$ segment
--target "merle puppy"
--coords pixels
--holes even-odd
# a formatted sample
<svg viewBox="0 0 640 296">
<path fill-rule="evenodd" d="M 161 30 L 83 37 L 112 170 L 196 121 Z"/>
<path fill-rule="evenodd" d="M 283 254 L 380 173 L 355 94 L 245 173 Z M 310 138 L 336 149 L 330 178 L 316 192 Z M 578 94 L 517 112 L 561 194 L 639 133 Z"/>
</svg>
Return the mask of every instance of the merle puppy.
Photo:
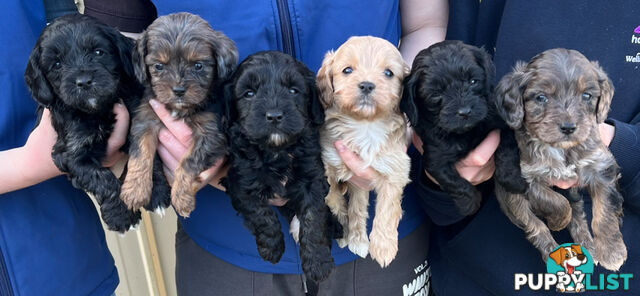
<svg viewBox="0 0 640 296">
<path fill-rule="evenodd" d="M 94 196 L 100 206 L 102 218 L 111 230 L 124 232 L 140 220 L 140 211 L 131 211 L 119 198 L 120 182 L 110 170 L 102 166 L 102 162 L 106 155 L 107 142 L 116 121 L 112 108 L 121 98 L 130 111 L 138 102 L 143 88 L 135 80 L 130 56 L 134 43 L 114 29 L 100 23 L 94 18 L 78 14 L 61 17 L 45 28 L 31 54 L 25 73 L 25 80 L 40 107 L 50 108 L 52 124 L 57 133 L 58 138 L 53 148 L 52 157 L 55 164 L 61 171 L 67 173 L 74 187 L 87 191 Z M 127 151 L 126 143 L 121 149 Z"/>
<path fill-rule="evenodd" d="M 495 180 L 509 191 L 524 193 L 527 185 L 520 172 L 518 147 L 513 133 L 499 116 L 493 102 L 495 69 L 490 56 L 482 49 L 456 41 L 443 41 L 421 51 L 415 58 L 410 76 L 406 79 L 403 99 L 400 104 L 401 108 L 407 115 L 415 130 L 422 140 L 424 149 L 423 166 L 439 184 L 441 188 L 452 196 L 460 214 L 470 215 L 478 210 L 481 200 L 481 194 L 472 184 L 461 177 L 456 171 L 455 164 L 485 139 L 488 133 L 495 129 L 501 129 L 500 144 L 495 154 Z"/>
<path fill-rule="evenodd" d="M 224 184 L 231 198 L 233 207 L 244 217 L 245 225 L 255 234 L 259 253 L 266 260 L 277 264 L 285 249 L 284 237 L 279 219 L 274 209 L 268 204 L 268 200 L 275 197 L 282 197 L 289 200 L 286 205 L 300 220 L 299 239 L 303 270 L 308 277 L 315 281 L 326 279 L 334 264 L 330 251 L 330 242 L 326 220 L 328 210 L 324 202 L 328 187 L 321 158 L 319 139 L 319 128 L 324 120 L 324 111 L 318 98 L 314 73 L 303 64 L 290 56 L 279 52 L 270 51 L 253 54 L 240 64 L 230 84 L 226 85 L 226 93 L 231 166 Z"/>
</svg>

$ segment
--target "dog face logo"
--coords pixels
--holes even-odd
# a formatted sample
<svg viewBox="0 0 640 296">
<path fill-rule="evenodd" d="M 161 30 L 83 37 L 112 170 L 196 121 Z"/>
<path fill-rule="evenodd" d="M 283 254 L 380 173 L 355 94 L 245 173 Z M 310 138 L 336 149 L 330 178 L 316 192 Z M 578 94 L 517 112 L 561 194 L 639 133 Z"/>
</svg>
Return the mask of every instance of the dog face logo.
<svg viewBox="0 0 640 296">
<path fill-rule="evenodd" d="M 574 245 L 559 248 L 550 254 L 550 258 L 554 260 L 556 264 L 562 266 L 567 274 L 573 274 L 576 268 L 577 267 L 587 263 L 587 258 L 584 254 L 580 245 Z"/>
<path fill-rule="evenodd" d="M 594 267 L 593 260 L 587 249 L 578 244 L 568 244 L 561 245 L 549 254 L 549 258 L 547 262 L 547 272 L 558 276 L 558 282 L 555 289 L 562 292 L 580 292 L 585 290 L 585 275 L 593 272 Z"/>
</svg>

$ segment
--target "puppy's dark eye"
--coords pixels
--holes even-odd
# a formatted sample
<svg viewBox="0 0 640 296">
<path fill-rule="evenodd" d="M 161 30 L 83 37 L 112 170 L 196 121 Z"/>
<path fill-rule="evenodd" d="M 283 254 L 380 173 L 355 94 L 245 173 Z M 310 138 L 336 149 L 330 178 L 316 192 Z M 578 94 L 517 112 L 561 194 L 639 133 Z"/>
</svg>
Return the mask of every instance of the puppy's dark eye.
<svg viewBox="0 0 640 296">
<path fill-rule="evenodd" d="M 538 95 L 536 98 L 537 101 L 543 103 L 544 103 L 548 102 L 548 98 L 544 95 Z"/>
<path fill-rule="evenodd" d="M 349 74 L 353 72 L 353 69 L 351 67 L 348 67 L 344 68 L 342 72 L 345 74 Z"/>
<path fill-rule="evenodd" d="M 203 67 L 202 63 L 195 63 L 194 65 L 194 69 L 197 71 L 201 71 L 203 68 Z"/>
<path fill-rule="evenodd" d="M 60 61 L 56 61 L 53 66 L 52 68 L 55 70 L 57 70 L 61 68 L 62 66 L 61 62 Z"/>
<path fill-rule="evenodd" d="M 289 88 L 289 93 L 294 94 L 300 93 L 299 92 L 297 89 L 293 88 Z"/>
<path fill-rule="evenodd" d="M 161 63 L 156 63 L 155 65 L 154 63 L 154 68 L 159 71 L 162 71 L 164 69 L 164 65 Z"/>
<path fill-rule="evenodd" d="M 477 83 L 479 81 L 476 79 L 472 79 L 468 82 L 473 85 Z"/>
<path fill-rule="evenodd" d="M 250 98 L 255 96 L 255 92 L 251 90 L 247 91 L 242 95 L 246 98 Z"/>
<path fill-rule="evenodd" d="M 589 93 L 586 92 L 582 94 L 582 99 L 586 101 L 590 100 L 592 97 L 593 96 Z"/>
<path fill-rule="evenodd" d="M 388 77 L 393 77 L 394 75 L 394 74 L 391 70 L 387 69 L 384 70 L 384 75 Z"/>
<path fill-rule="evenodd" d="M 96 49 L 94 52 L 94 53 L 96 56 L 100 56 L 104 55 L 104 51 L 99 49 Z"/>
</svg>

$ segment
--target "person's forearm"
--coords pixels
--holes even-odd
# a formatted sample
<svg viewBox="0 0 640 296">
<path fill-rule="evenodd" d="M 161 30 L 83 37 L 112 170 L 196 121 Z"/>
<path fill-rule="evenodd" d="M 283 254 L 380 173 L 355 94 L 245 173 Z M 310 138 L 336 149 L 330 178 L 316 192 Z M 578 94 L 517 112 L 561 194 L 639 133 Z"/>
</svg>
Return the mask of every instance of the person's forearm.
<svg viewBox="0 0 640 296">
<path fill-rule="evenodd" d="M 414 58 L 419 51 L 445 39 L 448 20 L 448 0 L 401 0 L 401 6 L 402 28 L 402 39 L 400 45 L 400 51 L 406 62 L 411 66 Z"/>
<path fill-rule="evenodd" d="M 61 174 L 50 158 L 35 159 L 39 157 L 30 157 L 26 147 L 21 147 L 4 151 L 0 151 L 0 163 L 4 164 L 0 170 L 0 194 L 20 189 L 34 185 Z"/>
</svg>

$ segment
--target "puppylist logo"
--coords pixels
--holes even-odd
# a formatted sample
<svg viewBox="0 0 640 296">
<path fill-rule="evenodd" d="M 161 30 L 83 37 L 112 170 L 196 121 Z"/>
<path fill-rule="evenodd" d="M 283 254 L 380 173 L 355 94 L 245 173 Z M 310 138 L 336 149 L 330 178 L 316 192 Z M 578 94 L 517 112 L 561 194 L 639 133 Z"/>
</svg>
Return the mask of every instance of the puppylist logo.
<svg viewBox="0 0 640 296">
<path fill-rule="evenodd" d="M 616 291 L 620 290 L 629 291 L 629 281 L 633 278 L 633 274 L 619 274 L 617 273 L 593 275 L 594 269 L 594 262 L 589 251 L 585 248 L 578 244 L 567 243 L 559 246 L 550 253 L 547 262 L 547 273 L 541 274 L 527 274 L 519 273 L 514 275 L 515 290 L 519 291 L 525 287 L 535 291 L 543 290 L 547 291 L 554 289 L 559 292 L 575 293 L 589 291 Z"/>
</svg>

